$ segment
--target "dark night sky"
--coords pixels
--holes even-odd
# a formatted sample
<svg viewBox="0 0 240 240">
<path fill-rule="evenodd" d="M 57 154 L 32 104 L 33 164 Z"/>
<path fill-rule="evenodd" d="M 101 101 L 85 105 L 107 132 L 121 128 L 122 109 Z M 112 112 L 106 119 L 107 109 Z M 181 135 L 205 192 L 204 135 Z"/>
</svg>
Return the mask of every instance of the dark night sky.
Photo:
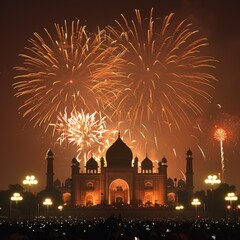
<svg viewBox="0 0 240 240">
<path fill-rule="evenodd" d="M 19 64 L 18 54 L 22 52 L 27 43 L 28 39 L 32 37 L 34 32 L 42 33 L 44 28 L 54 30 L 54 23 L 62 24 L 65 19 L 71 21 L 78 18 L 83 23 L 88 25 L 88 29 L 94 30 L 96 26 L 102 27 L 113 24 L 115 19 L 120 19 L 121 12 L 127 17 L 134 17 L 134 9 L 140 9 L 142 14 L 148 16 L 151 8 L 153 7 L 156 15 L 163 16 L 172 12 L 180 19 L 188 18 L 209 40 L 209 55 L 213 56 L 220 62 L 216 64 L 215 76 L 218 80 L 211 104 L 207 107 L 203 117 L 206 121 L 213 121 L 216 116 L 216 104 L 221 104 L 221 113 L 229 115 L 229 119 L 239 120 L 240 115 L 239 102 L 240 82 L 239 62 L 240 50 L 240 19 L 238 1 L 234 0 L 225 1 L 213 0 L 145 0 L 131 1 L 127 0 L 111 1 L 84 1 L 68 0 L 35 1 L 25 0 L 1 0 L 0 21 L 1 36 L 0 41 L 1 50 L 0 55 L 0 82 L 1 138 L 0 151 L 1 155 L 0 182 L 0 189 L 6 189 L 9 184 L 21 183 L 26 174 L 35 174 L 39 180 L 39 189 L 44 188 L 46 167 L 45 155 L 49 147 L 52 147 L 51 135 L 44 134 L 42 128 L 33 128 L 24 117 L 18 114 L 18 108 L 21 104 L 19 99 L 15 98 L 12 86 L 14 74 L 13 67 Z M 220 159 L 218 143 L 206 132 L 205 145 L 206 160 L 194 155 L 195 190 L 204 188 L 203 181 L 208 174 L 217 173 L 220 169 Z M 232 140 L 224 144 L 227 172 L 227 182 L 236 185 L 239 193 L 240 185 L 240 161 L 239 126 L 235 122 L 231 124 L 237 128 L 232 130 L 235 134 Z M 53 149 L 56 153 L 55 158 L 55 177 L 63 180 L 70 176 L 70 161 L 74 154 L 68 155 L 60 151 Z M 182 174 L 176 169 L 177 163 L 169 161 L 169 176 L 180 178 Z M 184 160 L 181 167 L 185 171 Z M 194 151 L 198 150 L 190 146 Z"/>
</svg>

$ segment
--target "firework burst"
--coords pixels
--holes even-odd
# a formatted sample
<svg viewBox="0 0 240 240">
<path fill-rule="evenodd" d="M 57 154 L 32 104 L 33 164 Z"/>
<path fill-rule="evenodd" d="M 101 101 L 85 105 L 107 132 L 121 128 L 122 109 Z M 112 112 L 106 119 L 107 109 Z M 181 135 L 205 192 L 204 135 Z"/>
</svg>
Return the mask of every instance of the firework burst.
<svg viewBox="0 0 240 240">
<path fill-rule="evenodd" d="M 105 109 L 111 106 L 119 91 L 118 80 L 112 81 L 112 79 L 115 75 L 119 57 L 115 52 L 115 48 L 111 46 L 111 42 L 103 30 L 98 30 L 96 34 L 88 33 L 85 26 L 81 26 L 78 20 L 74 22 L 69 26 L 65 20 L 65 26 L 55 25 L 56 34 L 52 35 L 45 29 L 45 37 L 40 36 L 38 33 L 34 33 L 34 38 L 29 40 L 30 47 L 25 47 L 26 53 L 19 56 L 23 59 L 23 65 L 15 68 L 19 74 L 14 78 L 19 80 L 12 85 L 17 90 L 16 97 L 21 97 L 25 100 L 20 108 L 23 112 L 23 116 L 27 116 L 38 125 L 44 125 L 47 129 L 50 122 L 55 122 L 57 114 L 67 108 L 70 113 L 73 109 L 82 110 L 89 112 L 93 112 L 100 108 Z"/>
<path fill-rule="evenodd" d="M 74 110 L 69 114 L 65 111 L 64 113 L 60 113 L 57 118 L 57 123 L 51 124 L 54 128 L 54 132 L 57 132 L 57 136 L 60 136 L 56 139 L 61 145 L 65 143 L 69 143 L 78 147 L 78 156 L 80 156 L 83 152 L 88 153 L 86 157 L 88 157 L 90 153 L 92 154 L 94 150 L 98 149 L 99 153 L 105 148 L 105 144 L 106 138 L 105 133 L 107 132 L 106 125 L 106 117 L 102 117 L 101 113 L 95 112 L 92 114 L 86 113 L 83 111 L 79 112 Z"/>
<path fill-rule="evenodd" d="M 190 125 L 192 120 L 192 115 L 197 116 L 203 112 L 204 102 L 210 102 L 215 77 L 207 72 L 213 65 L 215 61 L 212 57 L 203 55 L 201 50 L 208 44 L 206 38 L 199 38 L 197 30 L 192 30 L 192 25 L 185 20 L 181 22 L 175 27 L 171 24 L 173 14 L 166 16 L 164 20 L 159 23 L 159 19 L 153 19 L 153 10 L 151 10 L 149 19 L 142 19 L 140 12 L 136 9 L 136 20 L 129 21 L 122 14 L 122 21 L 116 21 L 117 27 L 108 26 L 108 30 L 119 46 L 122 52 L 125 63 L 122 67 L 121 75 L 125 75 L 124 82 L 126 86 L 125 90 L 125 95 L 119 101 L 119 107 L 130 120 L 133 127 L 142 123 L 149 129 L 152 124 L 156 125 L 160 128 L 167 126 L 170 130 L 174 128 L 180 129 L 181 124 Z"/>
</svg>

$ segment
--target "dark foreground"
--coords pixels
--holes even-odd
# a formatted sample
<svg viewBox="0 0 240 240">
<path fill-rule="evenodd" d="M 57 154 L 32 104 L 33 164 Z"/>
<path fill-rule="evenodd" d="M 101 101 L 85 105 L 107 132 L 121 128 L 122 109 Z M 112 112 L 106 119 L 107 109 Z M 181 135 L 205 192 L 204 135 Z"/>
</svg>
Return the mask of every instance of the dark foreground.
<svg viewBox="0 0 240 240">
<path fill-rule="evenodd" d="M 167 218 L 141 219 L 129 219 L 118 216 L 113 215 L 107 218 L 82 219 L 76 218 L 48 218 L 50 219 L 40 218 L 29 221 L 18 219 L 13 220 L 5 219 L 1 219 L 0 226 L 0 238 L 4 240 L 31 240 L 84 240 L 118 240 L 122 239 L 131 240 L 189 240 L 240 240 L 240 219 L 220 218 L 222 219 L 204 219 L 200 218 L 194 219 Z"/>
</svg>

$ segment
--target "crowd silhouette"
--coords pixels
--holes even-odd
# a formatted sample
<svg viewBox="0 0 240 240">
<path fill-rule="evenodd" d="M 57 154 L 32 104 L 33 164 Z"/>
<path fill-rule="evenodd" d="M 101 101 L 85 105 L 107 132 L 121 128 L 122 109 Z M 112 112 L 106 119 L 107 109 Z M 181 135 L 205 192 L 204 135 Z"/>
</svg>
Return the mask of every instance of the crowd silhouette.
<svg viewBox="0 0 240 240">
<path fill-rule="evenodd" d="M 228 240 L 240 240 L 240 220 L 237 218 L 220 218 L 216 219 L 208 218 L 194 218 L 184 219 L 176 217 L 177 218 L 156 218 L 150 219 L 140 218 L 123 218 L 120 213 L 118 216 L 113 214 L 107 218 L 102 218 L 84 219 L 67 217 L 69 218 L 56 217 L 47 219 L 42 217 L 30 220 L 16 219 L 1 219 L 0 230 L 0 237 L 4 240 L 88 240 L 146 240 Z"/>
</svg>

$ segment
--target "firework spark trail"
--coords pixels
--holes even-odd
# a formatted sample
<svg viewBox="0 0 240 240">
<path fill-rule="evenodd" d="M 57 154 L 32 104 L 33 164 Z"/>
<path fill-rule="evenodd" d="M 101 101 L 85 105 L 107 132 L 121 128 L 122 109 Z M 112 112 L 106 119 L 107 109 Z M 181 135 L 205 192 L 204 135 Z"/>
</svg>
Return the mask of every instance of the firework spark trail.
<svg viewBox="0 0 240 240">
<path fill-rule="evenodd" d="M 198 147 L 205 161 L 206 161 L 206 157 L 204 152 L 200 145 L 198 145 Z"/>
<path fill-rule="evenodd" d="M 222 183 L 225 183 L 225 164 L 224 153 L 223 146 L 223 142 L 221 139 L 220 143 L 221 157 L 222 172 L 222 176 L 221 179 Z"/>
<path fill-rule="evenodd" d="M 136 20 L 129 21 L 122 14 L 122 21 L 116 21 L 117 27 L 108 26 L 107 30 L 121 47 L 126 63 L 122 65 L 122 73 L 125 72 L 126 93 L 119 103 L 120 109 L 125 109 L 125 115 L 131 117 L 131 125 L 139 127 L 142 122 L 148 127 L 148 122 L 157 124 L 159 128 L 166 125 L 171 129 L 174 128 L 180 129 L 180 123 L 191 124 L 191 114 L 197 115 L 203 112 L 203 106 L 202 102 L 210 102 L 211 98 L 211 91 L 215 77 L 205 71 L 213 67 L 214 59 L 208 56 L 200 55 L 201 49 L 207 45 L 207 40 L 204 38 L 197 38 L 197 31 L 191 29 L 191 25 L 183 20 L 175 29 L 170 27 L 173 13 L 166 17 L 160 25 L 156 24 L 153 18 L 153 9 L 148 20 L 142 20 L 139 10 L 136 10 Z"/>
<path fill-rule="evenodd" d="M 221 179 L 222 183 L 225 183 L 225 163 L 224 156 L 223 141 L 225 141 L 227 137 L 227 135 L 226 131 L 222 128 L 217 128 L 214 134 L 214 138 L 220 142 L 220 146 L 221 160 L 221 168 L 222 166 Z"/>
<path fill-rule="evenodd" d="M 96 33 L 88 33 L 85 25 L 81 26 L 79 21 L 73 21 L 69 27 L 66 21 L 63 27 L 55 23 L 56 36 L 51 34 L 47 29 L 44 29 L 46 36 L 42 37 L 38 33 L 34 33 L 34 38 L 29 40 L 29 46 L 25 48 L 26 53 L 18 55 L 24 60 L 22 66 L 14 67 L 19 74 L 14 78 L 18 80 L 13 85 L 17 92 L 14 96 L 24 98 L 24 102 L 19 109 L 23 112 L 23 117 L 28 116 L 35 126 L 39 126 L 43 125 L 48 129 L 48 124 L 54 122 L 58 113 L 64 111 L 67 106 L 69 112 L 76 108 L 79 111 L 83 110 L 89 112 L 93 112 L 101 108 L 105 109 L 113 107 L 112 103 L 121 91 L 119 83 L 116 78 L 116 74 L 119 62 L 123 61 L 115 53 L 115 48 L 111 46 L 111 39 L 108 38 L 104 30 L 100 30 Z"/>
</svg>

